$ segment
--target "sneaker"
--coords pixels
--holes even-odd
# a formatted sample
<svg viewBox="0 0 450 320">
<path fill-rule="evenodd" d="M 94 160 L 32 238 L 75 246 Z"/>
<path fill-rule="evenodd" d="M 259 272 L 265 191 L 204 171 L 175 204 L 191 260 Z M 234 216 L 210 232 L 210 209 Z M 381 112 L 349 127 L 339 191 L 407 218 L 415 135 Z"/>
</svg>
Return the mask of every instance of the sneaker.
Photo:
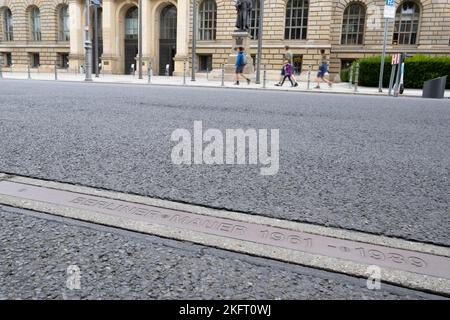
<svg viewBox="0 0 450 320">
<path fill-rule="evenodd" d="M 239 84 L 239 82 L 236 82 L 233 84 L 238 86 Z"/>
<path fill-rule="evenodd" d="M 298 87 L 298 83 L 296 82 L 294 85 L 294 87 Z"/>
<path fill-rule="evenodd" d="M 282 85 L 280 83 L 276 83 L 275 86 L 279 86 L 278 87 Z"/>
<path fill-rule="evenodd" d="M 250 79 L 247 79 L 247 84 L 250 85 L 251 81 Z"/>
<path fill-rule="evenodd" d="M 328 83 L 328 86 L 331 88 L 332 87 L 332 83 Z"/>
<path fill-rule="evenodd" d="M 315 86 L 314 89 L 320 89 L 320 86 Z"/>
</svg>

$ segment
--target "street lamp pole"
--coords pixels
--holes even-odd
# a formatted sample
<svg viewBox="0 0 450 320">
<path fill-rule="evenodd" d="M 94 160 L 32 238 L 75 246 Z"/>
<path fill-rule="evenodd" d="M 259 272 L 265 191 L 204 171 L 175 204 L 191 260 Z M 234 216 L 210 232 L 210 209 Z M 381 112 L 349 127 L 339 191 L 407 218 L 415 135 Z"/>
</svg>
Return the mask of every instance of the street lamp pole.
<svg viewBox="0 0 450 320">
<path fill-rule="evenodd" d="M 90 38 L 90 0 L 86 0 L 86 11 L 85 32 L 85 81 L 92 81 L 92 70 L 91 66 L 92 56 L 92 44 Z"/>
<path fill-rule="evenodd" d="M 383 46 L 381 59 L 380 72 L 379 85 L 378 90 L 381 94 L 383 85 L 384 69 L 385 59 L 386 51 L 387 39 L 388 27 L 389 19 L 385 18 L 384 21 L 385 25 L 384 26 L 384 33 Z"/>
<path fill-rule="evenodd" d="M 139 19 L 139 29 L 138 52 L 138 71 L 139 79 L 143 79 L 142 62 L 142 42 L 143 38 L 142 31 L 142 18 L 143 14 L 142 13 L 142 0 L 139 0 L 138 21 Z"/>
<path fill-rule="evenodd" d="M 192 41 L 192 58 L 191 65 L 192 63 L 191 70 L 191 81 L 196 81 L 195 76 L 196 55 L 197 25 L 197 0 L 193 0 L 193 20 Z"/>
<path fill-rule="evenodd" d="M 261 65 L 262 49 L 263 26 L 264 6 L 264 0 L 259 0 L 260 2 L 259 26 L 258 35 L 258 44 L 257 61 L 256 80 L 256 84 L 260 84 Z"/>
<path fill-rule="evenodd" d="M 98 2 L 95 2 L 94 5 L 94 31 L 95 51 L 94 55 L 95 67 L 95 77 L 98 78 L 99 76 L 99 59 L 98 36 Z"/>
</svg>

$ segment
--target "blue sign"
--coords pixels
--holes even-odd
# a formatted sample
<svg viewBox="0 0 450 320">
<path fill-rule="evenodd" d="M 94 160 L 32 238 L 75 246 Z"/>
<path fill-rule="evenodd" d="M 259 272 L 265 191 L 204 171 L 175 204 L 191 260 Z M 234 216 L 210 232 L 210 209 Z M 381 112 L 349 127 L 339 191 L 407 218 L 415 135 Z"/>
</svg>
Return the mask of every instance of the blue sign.
<svg viewBox="0 0 450 320">
<path fill-rule="evenodd" d="M 386 0 L 384 10 L 384 18 L 387 19 L 394 19 L 396 14 L 395 5 L 395 1 L 393 0 Z"/>
<path fill-rule="evenodd" d="M 91 0 L 93 4 L 97 6 L 101 5 L 101 0 Z"/>
</svg>

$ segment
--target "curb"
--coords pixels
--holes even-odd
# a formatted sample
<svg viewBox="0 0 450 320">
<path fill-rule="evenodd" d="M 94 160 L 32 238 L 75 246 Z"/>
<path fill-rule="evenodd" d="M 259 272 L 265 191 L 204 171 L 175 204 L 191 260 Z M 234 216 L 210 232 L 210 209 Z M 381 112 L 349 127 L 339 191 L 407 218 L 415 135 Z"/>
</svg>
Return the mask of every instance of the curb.
<svg viewBox="0 0 450 320">
<path fill-rule="evenodd" d="M 285 89 L 263 88 L 262 87 L 258 88 L 253 87 L 249 88 L 236 86 L 236 87 L 223 86 L 194 85 L 186 84 L 182 84 L 174 83 L 176 84 L 148 83 L 141 83 L 118 81 L 111 82 L 103 81 L 93 81 L 87 82 L 83 81 L 73 80 L 58 79 L 57 82 L 81 83 L 98 84 L 136 85 L 145 86 L 179 87 L 200 88 L 219 89 L 242 90 L 267 91 L 272 92 L 306 93 L 316 93 L 340 95 L 363 96 L 369 96 L 384 97 L 388 98 L 391 97 L 384 93 L 353 92 L 331 91 L 320 90 L 309 89 L 311 90 L 299 89 L 293 90 Z M 3 80 L 10 80 L 43 81 L 54 82 L 54 79 L 29 79 L 11 78 L 7 78 L 3 77 Z M 401 95 L 400 98 L 420 98 L 425 99 L 420 96 L 416 95 Z M 450 97 L 444 97 L 444 99 L 450 99 Z"/>
</svg>

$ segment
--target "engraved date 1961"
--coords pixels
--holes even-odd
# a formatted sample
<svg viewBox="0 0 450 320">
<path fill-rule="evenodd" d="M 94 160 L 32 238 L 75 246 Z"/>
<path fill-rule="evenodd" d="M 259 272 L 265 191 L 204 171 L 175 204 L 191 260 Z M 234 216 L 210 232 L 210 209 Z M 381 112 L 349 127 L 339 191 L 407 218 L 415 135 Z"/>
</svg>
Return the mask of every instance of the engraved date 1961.
<svg viewBox="0 0 450 320">
<path fill-rule="evenodd" d="M 284 243 L 306 247 L 311 247 L 312 245 L 312 240 L 311 238 L 301 237 L 299 235 L 293 234 L 284 233 L 276 231 L 262 230 L 260 232 L 260 236 L 264 239 L 269 239 L 277 242 Z"/>
</svg>

